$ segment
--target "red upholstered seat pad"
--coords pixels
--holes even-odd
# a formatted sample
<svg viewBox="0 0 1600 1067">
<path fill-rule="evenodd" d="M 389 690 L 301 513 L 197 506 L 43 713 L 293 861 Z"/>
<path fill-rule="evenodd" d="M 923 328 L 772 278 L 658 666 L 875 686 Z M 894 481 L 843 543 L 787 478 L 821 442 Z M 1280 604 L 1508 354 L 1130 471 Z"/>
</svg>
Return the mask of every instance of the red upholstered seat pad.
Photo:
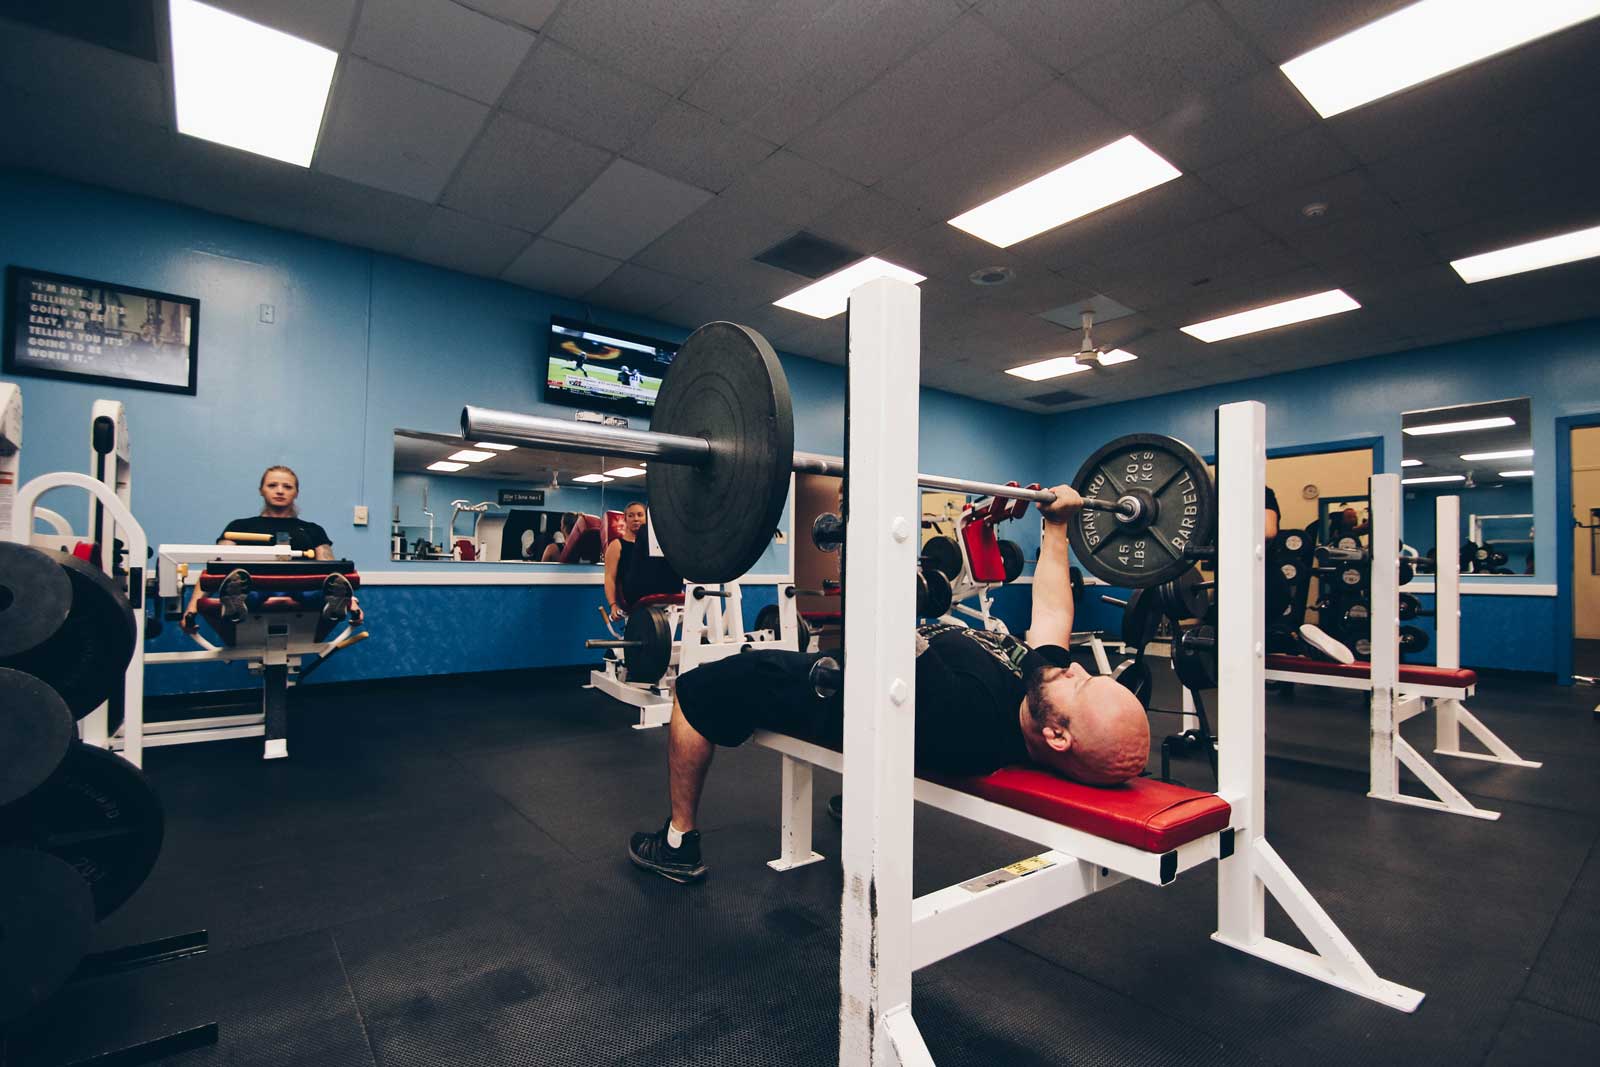
<svg viewBox="0 0 1600 1067">
<path fill-rule="evenodd" d="M 807 611 L 800 613 L 808 623 L 823 625 L 843 623 L 843 612 L 818 612 Z"/>
<path fill-rule="evenodd" d="M 947 786 L 1096 836 L 1149 852 L 1161 853 L 1228 827 L 1231 815 L 1230 805 L 1218 796 L 1146 778 L 1134 778 L 1119 786 L 1105 787 L 1081 784 L 1033 767 L 1013 766 L 977 778 L 931 779 Z"/>
<path fill-rule="evenodd" d="M 965 542 L 972 576 L 975 581 L 996 583 L 1005 581 L 1004 562 L 999 550 L 997 538 L 993 526 L 985 522 L 971 522 L 961 530 Z"/>
<path fill-rule="evenodd" d="M 307 605 L 295 597 L 279 595 L 266 597 L 258 604 L 251 605 L 249 611 L 260 614 L 271 613 L 314 611 L 319 609 Z M 208 617 L 221 617 L 221 600 L 215 597 L 202 597 L 198 604 L 198 613 Z"/>
<path fill-rule="evenodd" d="M 251 578 L 251 588 L 255 591 L 319 591 L 328 577 L 327 573 L 307 574 L 280 573 L 270 574 L 253 574 Z M 200 575 L 200 587 L 206 591 L 216 590 L 226 576 L 208 571 Z M 359 588 L 361 583 L 359 573 L 352 569 L 343 573 L 353 588 Z"/>
<path fill-rule="evenodd" d="M 630 606 L 634 608 L 652 605 L 680 605 L 684 603 L 684 593 L 667 593 L 649 594 L 641 597 Z"/>
<path fill-rule="evenodd" d="M 1370 678 L 1372 665 L 1368 662 L 1359 661 L 1349 664 L 1344 664 L 1284 654 L 1271 654 L 1266 657 L 1267 669 L 1352 678 Z M 1477 679 L 1475 671 L 1462 668 L 1452 669 L 1421 665 L 1402 665 L 1398 669 L 1398 681 L 1421 685 L 1461 688 L 1475 687 Z"/>
</svg>

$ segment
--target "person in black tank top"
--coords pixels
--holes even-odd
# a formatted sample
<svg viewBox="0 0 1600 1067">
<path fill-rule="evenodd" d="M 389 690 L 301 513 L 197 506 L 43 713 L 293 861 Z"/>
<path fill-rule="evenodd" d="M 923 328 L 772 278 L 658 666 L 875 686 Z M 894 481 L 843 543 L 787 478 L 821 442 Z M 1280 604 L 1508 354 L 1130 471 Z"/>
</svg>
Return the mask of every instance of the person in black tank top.
<svg viewBox="0 0 1600 1067">
<path fill-rule="evenodd" d="M 684 581 L 664 558 L 650 555 L 648 544 L 648 511 L 642 502 L 632 502 L 624 510 L 626 533 L 624 537 L 612 539 L 604 553 L 605 575 L 605 590 L 608 616 L 614 621 L 623 617 L 631 605 L 647 595 L 680 593 Z"/>
</svg>

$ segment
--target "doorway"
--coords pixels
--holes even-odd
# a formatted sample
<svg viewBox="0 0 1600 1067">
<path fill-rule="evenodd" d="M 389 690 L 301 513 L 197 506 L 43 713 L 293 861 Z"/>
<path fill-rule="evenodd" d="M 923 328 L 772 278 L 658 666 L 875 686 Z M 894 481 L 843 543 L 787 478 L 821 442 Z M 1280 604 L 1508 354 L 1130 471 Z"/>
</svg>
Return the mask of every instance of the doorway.
<svg viewBox="0 0 1600 1067">
<path fill-rule="evenodd" d="M 1574 427 L 1570 440 L 1571 472 L 1572 564 L 1573 675 L 1585 678 L 1600 678 L 1600 426 Z"/>
</svg>

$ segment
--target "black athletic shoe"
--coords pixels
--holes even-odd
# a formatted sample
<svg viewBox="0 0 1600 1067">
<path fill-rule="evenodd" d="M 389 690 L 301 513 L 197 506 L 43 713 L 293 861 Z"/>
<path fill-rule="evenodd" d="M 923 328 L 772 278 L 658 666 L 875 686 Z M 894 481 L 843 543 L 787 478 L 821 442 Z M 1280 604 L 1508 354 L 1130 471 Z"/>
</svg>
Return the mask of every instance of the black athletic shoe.
<svg viewBox="0 0 1600 1067">
<path fill-rule="evenodd" d="M 217 592 L 221 610 L 221 615 L 226 621 L 237 623 L 243 621 L 247 617 L 246 597 L 251 588 L 251 575 L 245 570 L 241 568 L 229 572 L 218 586 Z"/>
<path fill-rule="evenodd" d="M 833 819 L 842 823 L 843 813 L 843 801 L 842 794 L 830 796 L 826 806 L 826 810 Z"/>
<path fill-rule="evenodd" d="M 699 880 L 705 876 L 707 869 L 701 860 L 700 831 L 694 830 L 684 833 L 681 845 L 677 848 L 670 847 L 667 837 L 670 819 L 659 831 L 652 833 L 635 833 L 630 841 L 629 852 L 631 861 L 638 867 L 650 870 L 674 882 L 685 884 Z"/>
<path fill-rule="evenodd" d="M 354 594 L 352 585 L 342 573 L 330 573 L 322 585 L 324 600 L 321 614 L 324 620 L 335 622 L 345 617 Z"/>
</svg>

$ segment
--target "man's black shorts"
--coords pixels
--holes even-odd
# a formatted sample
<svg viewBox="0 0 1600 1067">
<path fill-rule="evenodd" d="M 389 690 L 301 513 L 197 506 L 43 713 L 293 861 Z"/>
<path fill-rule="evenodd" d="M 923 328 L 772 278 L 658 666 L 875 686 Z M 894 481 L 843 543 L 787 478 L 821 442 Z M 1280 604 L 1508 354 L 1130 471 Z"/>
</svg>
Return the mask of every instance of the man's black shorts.
<svg viewBox="0 0 1600 1067">
<path fill-rule="evenodd" d="M 820 654 L 754 648 L 696 668 L 678 676 L 675 695 L 686 719 L 701 734 L 717 745 L 733 747 L 744 743 L 755 729 L 766 729 L 837 749 L 842 746 L 843 706 L 842 692 L 824 700 L 815 694 L 808 673 Z"/>
</svg>

